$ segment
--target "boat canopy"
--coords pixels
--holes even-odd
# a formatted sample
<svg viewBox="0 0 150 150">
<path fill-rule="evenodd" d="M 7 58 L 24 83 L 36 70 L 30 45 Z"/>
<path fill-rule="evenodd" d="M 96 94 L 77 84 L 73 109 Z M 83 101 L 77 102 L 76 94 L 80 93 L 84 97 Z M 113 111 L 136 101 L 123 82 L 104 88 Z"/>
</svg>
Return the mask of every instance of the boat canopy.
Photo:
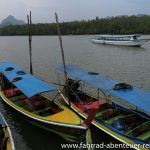
<svg viewBox="0 0 150 150">
<path fill-rule="evenodd" d="M 76 66 L 68 64 L 67 66 L 66 64 L 67 74 L 72 77 L 73 77 L 77 80 L 79 80 L 85 82 L 85 83 L 90 85 L 96 88 L 105 90 L 105 91 L 110 93 L 125 101 L 126 101 L 138 107 L 147 112 L 150 112 L 150 92 L 142 90 L 142 89 L 135 87 L 134 87 L 131 89 L 125 89 L 115 90 L 113 89 L 116 85 L 120 83 L 119 81 L 116 81 L 98 74 L 99 73 L 90 72 L 83 70 Z M 64 70 L 64 67 L 62 66 L 61 66 L 56 69 L 61 72 L 65 71 Z"/>
<path fill-rule="evenodd" d="M 1 64 L 0 62 L 0 73 L 2 74 L 14 85 L 28 97 L 31 97 L 37 94 L 46 92 L 55 90 L 58 89 L 54 86 L 49 85 L 43 81 L 40 80 L 33 76 L 28 73 L 24 72 L 22 68 L 11 63 L 6 62 L 2 62 Z"/>
</svg>

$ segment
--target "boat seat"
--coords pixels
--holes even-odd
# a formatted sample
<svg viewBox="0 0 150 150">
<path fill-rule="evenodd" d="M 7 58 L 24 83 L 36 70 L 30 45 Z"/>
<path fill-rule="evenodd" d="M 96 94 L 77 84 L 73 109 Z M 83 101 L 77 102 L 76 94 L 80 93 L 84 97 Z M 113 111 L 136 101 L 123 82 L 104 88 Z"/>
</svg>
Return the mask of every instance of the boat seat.
<svg viewBox="0 0 150 150">
<path fill-rule="evenodd" d="M 57 113 L 61 111 L 60 107 L 54 103 L 53 102 L 51 106 L 51 110 L 53 113 Z"/>
<path fill-rule="evenodd" d="M 8 98 L 9 98 L 15 95 L 19 92 L 19 89 L 17 88 L 10 88 L 12 89 L 8 89 L 4 91 L 5 96 Z"/>
<path fill-rule="evenodd" d="M 45 109 L 35 111 L 32 113 L 37 113 L 38 114 L 42 112 L 46 111 L 50 109 L 50 107 L 46 107 Z"/>
<path fill-rule="evenodd" d="M 22 107 L 26 105 L 27 104 L 23 101 L 21 100 L 14 103 L 20 107 Z"/>
<path fill-rule="evenodd" d="M 29 105 L 27 104 L 22 107 L 22 108 L 30 112 L 34 112 L 35 110 Z"/>
<path fill-rule="evenodd" d="M 87 110 L 97 109 L 101 106 L 105 104 L 106 104 L 106 100 L 99 99 L 99 100 L 91 102 L 88 103 L 84 105 L 84 108 Z"/>
<path fill-rule="evenodd" d="M 104 113 L 107 111 L 105 110 L 109 108 L 108 107 L 103 110 L 99 109 L 99 110 L 101 110 L 96 113 L 96 117 L 101 118 L 99 119 L 104 119 L 103 114 Z"/>
<path fill-rule="evenodd" d="M 132 131 L 133 135 L 133 136 L 137 137 L 141 135 L 145 132 L 150 131 L 150 126 L 149 128 L 150 124 L 150 121 L 149 121 L 147 122 L 146 122 L 141 125 L 137 127 Z"/>
<path fill-rule="evenodd" d="M 140 121 L 137 115 L 133 114 L 126 116 L 123 118 L 126 124 L 130 124 L 129 125 L 136 122 L 136 121 Z"/>
<path fill-rule="evenodd" d="M 98 117 L 102 115 L 102 111 L 96 113 L 96 117 Z"/>
<path fill-rule="evenodd" d="M 103 112 L 107 111 L 105 110 L 108 109 L 108 104 L 107 103 L 102 106 L 101 107 L 97 113 L 96 112 L 96 117 L 102 117 Z"/>
<path fill-rule="evenodd" d="M 108 109 L 104 111 L 103 110 L 102 115 L 103 119 L 106 120 L 117 115 L 118 115 L 118 110 L 116 109 Z"/>
<path fill-rule="evenodd" d="M 145 130 L 142 129 L 142 128 L 138 128 L 134 130 L 133 133 L 134 136 L 137 137 L 141 135 L 142 135 Z"/>
<path fill-rule="evenodd" d="M 149 138 L 150 138 L 150 130 L 146 132 L 137 137 L 137 138 L 141 140 L 145 140 Z"/>
<path fill-rule="evenodd" d="M 46 103 L 44 98 L 40 96 L 32 96 L 34 97 L 30 98 L 24 100 L 25 102 L 33 107 L 34 107 L 35 110 L 40 110 L 46 108 Z"/>
<path fill-rule="evenodd" d="M 73 102 L 74 105 L 79 108 L 79 109 L 82 110 L 83 112 L 85 112 L 84 104 L 86 103 L 86 101 L 82 101 L 82 103 L 78 101 L 75 101 Z M 83 104 L 82 104 L 83 103 Z"/>
<path fill-rule="evenodd" d="M 15 102 L 28 98 L 24 95 L 19 95 L 21 96 L 15 96 L 10 99 L 14 102 Z"/>
</svg>

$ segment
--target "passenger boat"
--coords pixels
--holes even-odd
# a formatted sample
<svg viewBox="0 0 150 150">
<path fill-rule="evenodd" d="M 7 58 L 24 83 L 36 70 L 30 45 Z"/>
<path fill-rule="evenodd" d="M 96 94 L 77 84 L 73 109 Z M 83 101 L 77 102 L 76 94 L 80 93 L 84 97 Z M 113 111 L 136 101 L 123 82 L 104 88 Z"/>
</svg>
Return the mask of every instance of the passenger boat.
<svg viewBox="0 0 150 150">
<path fill-rule="evenodd" d="M 15 150 L 14 143 L 11 133 L 10 129 L 2 114 L 0 112 L 0 149 L 3 150 Z"/>
<path fill-rule="evenodd" d="M 138 34 L 133 34 L 135 35 L 98 35 L 92 38 L 92 42 L 94 43 L 101 44 L 105 44 L 125 46 L 136 46 L 138 47 L 146 43 L 149 39 L 143 39 L 139 37 L 142 35 Z"/>
<path fill-rule="evenodd" d="M 0 95 L 3 101 L 7 104 L 14 110 L 19 113 L 22 118 L 27 120 L 29 122 L 48 131 L 50 131 L 57 134 L 61 136 L 67 140 L 73 142 L 85 142 L 90 143 L 91 141 L 90 133 L 87 126 L 86 125 L 82 119 L 76 114 L 65 106 L 59 103 L 59 93 L 60 95 L 59 91 L 54 98 L 50 98 L 44 95 L 45 92 L 51 92 L 58 89 L 54 86 L 50 85 L 26 72 L 20 67 L 14 64 L 7 62 L 4 62 L 0 63 L 1 84 Z"/>
<path fill-rule="evenodd" d="M 129 146 L 136 149 L 145 149 L 150 147 L 150 115 L 149 117 L 150 111 L 150 92 L 143 91 L 142 89 L 136 87 L 132 87 L 131 85 L 124 83 L 120 83 L 118 82 L 98 74 L 99 73 L 85 71 L 76 66 L 67 64 L 66 66 L 66 70 L 69 77 L 67 83 L 67 89 L 65 85 L 61 93 L 63 98 L 66 103 L 71 105 L 72 109 L 85 119 L 90 112 L 92 108 L 97 108 L 97 112 L 93 121 L 92 124 L 98 128 L 116 139 L 121 142 L 125 144 L 130 144 Z M 85 88 L 85 84 L 89 85 L 97 89 L 97 96 L 93 96 L 84 90 Z M 132 104 L 133 108 L 129 108 L 125 106 L 122 102 Z M 61 72 L 64 72 L 64 68 L 65 67 L 61 66 L 56 69 Z M 120 99 L 119 103 L 113 99 L 116 97 Z M 110 98 L 110 94 L 113 95 Z M 101 137 L 98 138 L 101 139 Z"/>
</svg>

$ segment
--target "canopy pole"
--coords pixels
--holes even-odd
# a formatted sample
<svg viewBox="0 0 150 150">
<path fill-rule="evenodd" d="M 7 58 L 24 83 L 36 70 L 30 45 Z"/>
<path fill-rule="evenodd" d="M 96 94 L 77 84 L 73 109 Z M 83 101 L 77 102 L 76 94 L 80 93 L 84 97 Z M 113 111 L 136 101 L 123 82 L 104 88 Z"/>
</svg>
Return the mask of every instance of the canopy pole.
<svg viewBox="0 0 150 150">
<path fill-rule="evenodd" d="M 55 13 L 55 17 L 56 21 L 58 34 L 59 38 L 60 45 L 62 58 L 64 69 L 65 83 L 66 89 L 66 93 L 68 97 L 69 101 L 69 107 L 70 105 L 70 100 L 68 94 L 69 96 L 68 91 L 68 79 L 67 74 L 65 61 L 64 50 L 63 48 L 61 34 L 59 24 L 57 13 Z"/>
<path fill-rule="evenodd" d="M 32 27 L 31 29 L 32 25 L 31 16 L 31 12 L 30 10 L 30 15 L 27 15 L 28 26 L 28 30 L 29 42 L 29 50 L 30 64 L 30 74 L 34 75 L 33 74 L 33 70 L 32 63 L 32 37 L 31 33 Z"/>
</svg>

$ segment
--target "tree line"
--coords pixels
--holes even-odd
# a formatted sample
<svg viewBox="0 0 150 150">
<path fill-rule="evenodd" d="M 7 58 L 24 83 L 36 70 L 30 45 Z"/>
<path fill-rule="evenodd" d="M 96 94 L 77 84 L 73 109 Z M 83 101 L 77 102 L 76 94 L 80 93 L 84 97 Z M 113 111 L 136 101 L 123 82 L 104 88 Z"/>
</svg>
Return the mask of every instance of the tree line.
<svg viewBox="0 0 150 150">
<path fill-rule="evenodd" d="M 96 17 L 95 19 L 78 21 L 66 22 L 64 22 L 60 23 L 60 28 L 62 36 L 63 35 L 69 35 L 98 34 L 133 34 L 137 33 L 146 34 L 150 34 L 150 16 L 148 15 L 143 15 L 141 16 L 122 16 L 112 17 L 102 18 Z M 57 35 L 57 28 L 56 23 L 39 23 L 37 24 L 33 24 L 32 27 L 32 35 Z M 28 25 L 11 25 L 0 28 L 0 35 L 3 36 L 24 35 L 28 35 Z"/>
</svg>

